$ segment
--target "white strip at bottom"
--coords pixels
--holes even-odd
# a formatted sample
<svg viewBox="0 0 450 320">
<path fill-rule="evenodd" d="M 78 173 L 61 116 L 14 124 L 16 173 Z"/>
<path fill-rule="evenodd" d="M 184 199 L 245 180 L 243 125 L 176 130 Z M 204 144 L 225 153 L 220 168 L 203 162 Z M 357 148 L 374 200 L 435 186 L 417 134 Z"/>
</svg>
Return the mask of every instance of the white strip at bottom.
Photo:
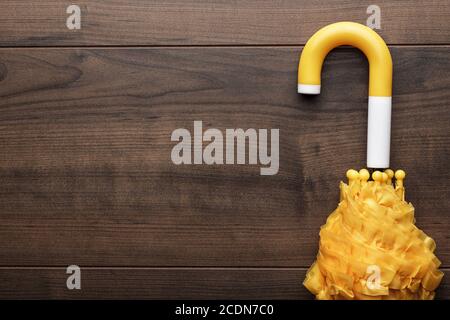
<svg viewBox="0 0 450 320">
<path fill-rule="evenodd" d="M 302 84 L 298 84 L 298 93 L 305 94 L 313 94 L 315 95 L 320 94 L 321 89 L 321 85 L 314 85 Z"/>
</svg>

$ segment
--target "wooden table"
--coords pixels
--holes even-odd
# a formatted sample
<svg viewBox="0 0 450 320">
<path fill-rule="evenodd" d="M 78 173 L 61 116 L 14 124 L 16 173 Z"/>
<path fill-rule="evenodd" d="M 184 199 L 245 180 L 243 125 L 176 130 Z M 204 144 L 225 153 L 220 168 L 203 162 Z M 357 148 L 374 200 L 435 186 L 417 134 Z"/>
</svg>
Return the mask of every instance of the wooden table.
<svg viewBox="0 0 450 320">
<path fill-rule="evenodd" d="M 361 168 L 365 163 L 368 65 L 363 54 L 352 48 L 335 49 L 325 61 L 321 96 L 311 98 L 296 94 L 297 65 L 302 46 L 315 30 L 329 23 L 344 20 L 366 23 L 367 1 L 339 1 L 305 0 L 231 2 L 179 0 L 165 1 L 75 0 L 81 9 L 81 30 L 67 30 L 66 23 L 68 2 L 52 0 L 2 0 L 0 11 L 0 298 L 280 298 L 293 299 L 312 298 L 302 284 L 307 267 L 313 262 L 317 250 L 319 229 L 339 200 L 338 184 L 348 168 Z M 391 166 L 407 170 L 407 199 L 415 205 L 417 225 L 436 240 L 443 270 L 447 273 L 436 297 L 450 299 L 450 167 L 450 46 L 450 1 L 380 1 L 382 30 L 378 30 L 388 44 L 394 60 L 394 81 Z M 256 165 L 174 165 L 171 160 L 171 132 L 177 128 L 192 128 L 194 120 L 202 120 L 204 128 L 280 128 L 280 169 L 276 176 L 261 176 Z M 66 266 L 74 264 L 82 268 L 82 290 L 66 289 Z"/>
</svg>

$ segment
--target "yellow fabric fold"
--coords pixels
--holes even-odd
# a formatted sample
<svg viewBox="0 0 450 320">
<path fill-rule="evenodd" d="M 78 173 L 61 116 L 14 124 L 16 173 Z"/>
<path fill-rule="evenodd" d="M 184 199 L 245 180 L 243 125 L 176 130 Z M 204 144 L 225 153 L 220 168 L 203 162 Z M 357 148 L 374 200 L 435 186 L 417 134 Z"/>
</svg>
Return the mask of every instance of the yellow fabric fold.
<svg viewBox="0 0 450 320">
<path fill-rule="evenodd" d="M 341 200 L 335 211 L 331 213 L 326 222 L 320 229 L 320 240 L 317 258 L 307 273 L 304 285 L 318 299 L 433 299 L 435 290 L 441 281 L 443 274 L 439 269 L 440 261 L 433 253 L 436 246 L 435 241 L 415 226 L 414 207 L 404 200 L 404 188 L 402 182 L 396 187 L 385 181 L 365 181 L 353 178 L 348 184 L 341 182 L 340 187 Z"/>
</svg>

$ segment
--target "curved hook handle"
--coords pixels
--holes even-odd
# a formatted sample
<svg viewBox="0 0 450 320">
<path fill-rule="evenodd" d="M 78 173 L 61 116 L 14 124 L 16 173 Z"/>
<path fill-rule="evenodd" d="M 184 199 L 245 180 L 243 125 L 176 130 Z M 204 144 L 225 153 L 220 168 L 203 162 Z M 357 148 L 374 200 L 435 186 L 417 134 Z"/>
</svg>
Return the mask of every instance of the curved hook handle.
<svg viewBox="0 0 450 320">
<path fill-rule="evenodd" d="M 338 22 L 324 27 L 315 33 L 307 42 L 302 52 L 299 64 L 298 75 L 298 92 L 304 94 L 319 94 L 321 87 L 321 71 L 323 62 L 326 56 L 333 48 L 343 45 L 351 45 L 361 50 L 366 56 L 369 62 L 369 100 L 367 154 L 367 168 L 389 168 L 392 88 L 392 60 L 389 50 L 384 41 L 375 31 L 363 25 L 352 22 Z"/>
</svg>

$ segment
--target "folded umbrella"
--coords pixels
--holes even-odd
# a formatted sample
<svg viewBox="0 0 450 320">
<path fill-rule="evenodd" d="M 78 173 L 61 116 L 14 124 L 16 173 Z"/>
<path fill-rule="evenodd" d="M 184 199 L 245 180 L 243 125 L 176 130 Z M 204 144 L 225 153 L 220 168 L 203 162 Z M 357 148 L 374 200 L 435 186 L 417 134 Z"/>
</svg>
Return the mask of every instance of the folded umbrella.
<svg viewBox="0 0 450 320">
<path fill-rule="evenodd" d="M 319 299 L 433 299 L 435 290 L 441 281 L 443 274 L 439 269 L 440 262 L 433 252 L 436 246 L 434 241 L 415 225 L 414 208 L 411 203 L 405 201 L 404 179 L 406 175 L 402 169 L 395 172 L 389 168 L 392 88 L 392 59 L 388 48 L 383 40 L 376 32 L 361 24 L 349 22 L 339 22 L 327 26 L 321 29 L 310 38 L 303 49 L 299 64 L 298 77 L 298 92 L 304 94 L 319 94 L 321 89 L 320 80 L 321 68 L 326 55 L 334 48 L 341 45 L 350 45 L 359 49 L 367 56 L 369 63 L 369 80 L 367 158 L 367 168 L 374 171 L 371 176 L 368 169 L 352 170 L 347 171 L 348 184 L 340 182 L 340 201 L 335 211 L 331 213 L 325 224 L 321 227 L 319 249 L 316 260 L 307 272 L 304 286 Z"/>
</svg>

